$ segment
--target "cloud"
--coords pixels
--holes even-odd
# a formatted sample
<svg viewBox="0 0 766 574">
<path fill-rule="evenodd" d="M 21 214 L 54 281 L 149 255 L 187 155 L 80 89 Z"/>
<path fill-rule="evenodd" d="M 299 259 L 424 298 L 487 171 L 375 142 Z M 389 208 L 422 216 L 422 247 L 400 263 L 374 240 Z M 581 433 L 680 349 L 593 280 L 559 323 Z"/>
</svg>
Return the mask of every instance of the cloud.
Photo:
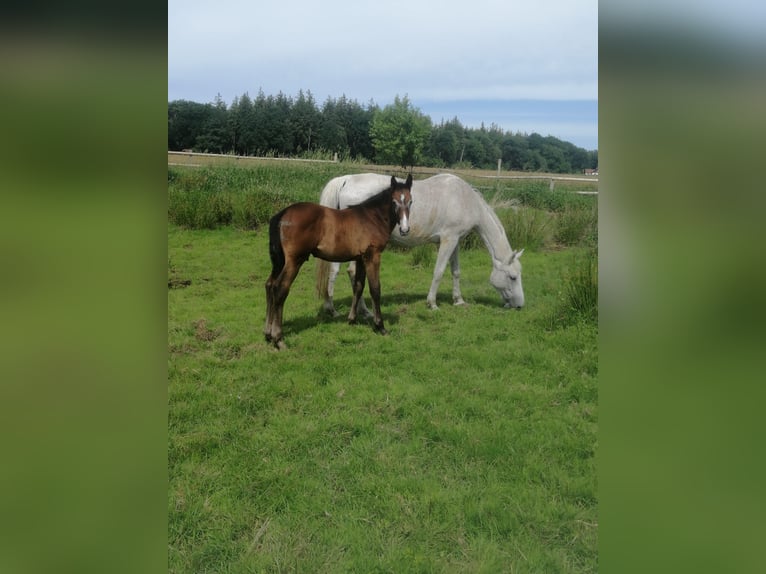
<svg viewBox="0 0 766 574">
<path fill-rule="evenodd" d="M 262 87 L 266 93 L 296 93 L 298 89 L 310 89 L 319 97 L 346 95 L 359 100 L 389 101 L 396 94 L 408 94 L 413 98 L 444 99 L 487 98 L 594 99 L 597 95 L 597 1 L 550 0 L 532 4 L 504 0 L 444 1 L 440 3 L 395 0 L 384 5 L 374 2 L 341 0 L 258 3 L 227 1 L 213 3 L 168 1 L 168 98 L 198 99 L 198 94 L 182 95 L 183 90 L 206 91 L 208 101 L 219 91 L 226 100 Z"/>
</svg>

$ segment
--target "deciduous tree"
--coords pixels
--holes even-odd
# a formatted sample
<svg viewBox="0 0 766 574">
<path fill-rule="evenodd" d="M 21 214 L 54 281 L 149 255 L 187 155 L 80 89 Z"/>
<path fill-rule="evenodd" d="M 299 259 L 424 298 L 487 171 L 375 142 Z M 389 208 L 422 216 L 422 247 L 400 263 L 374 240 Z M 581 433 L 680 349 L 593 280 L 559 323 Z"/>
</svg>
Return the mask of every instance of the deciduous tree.
<svg viewBox="0 0 766 574">
<path fill-rule="evenodd" d="M 376 152 L 376 158 L 379 163 L 388 163 L 405 167 L 412 167 L 420 160 L 423 148 L 430 134 L 431 126 L 431 121 L 429 117 L 422 114 L 418 108 L 413 107 L 406 95 L 401 99 L 397 94 L 393 104 L 388 105 L 374 114 L 370 129 L 371 138 Z"/>
</svg>

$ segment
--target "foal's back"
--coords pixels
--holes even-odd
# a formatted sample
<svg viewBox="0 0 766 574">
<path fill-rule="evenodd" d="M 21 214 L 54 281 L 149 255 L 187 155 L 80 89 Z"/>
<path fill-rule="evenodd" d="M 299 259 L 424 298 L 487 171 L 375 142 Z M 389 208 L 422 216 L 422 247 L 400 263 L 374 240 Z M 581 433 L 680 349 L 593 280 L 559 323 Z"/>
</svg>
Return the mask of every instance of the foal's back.
<svg viewBox="0 0 766 574">
<path fill-rule="evenodd" d="M 389 237 L 389 231 L 369 210 L 356 206 L 340 210 L 334 209 L 308 202 L 295 203 L 284 212 L 280 222 L 280 236 L 286 255 L 296 259 L 304 259 L 310 255 L 330 261 L 343 262 L 356 259 L 374 249 L 385 247 Z"/>
</svg>

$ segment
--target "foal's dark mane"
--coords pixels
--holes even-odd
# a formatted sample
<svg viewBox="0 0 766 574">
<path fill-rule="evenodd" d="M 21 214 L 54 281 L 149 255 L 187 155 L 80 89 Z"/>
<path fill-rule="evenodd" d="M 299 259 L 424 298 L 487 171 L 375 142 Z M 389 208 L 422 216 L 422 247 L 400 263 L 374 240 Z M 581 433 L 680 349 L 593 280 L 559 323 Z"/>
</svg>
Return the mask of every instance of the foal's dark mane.
<svg viewBox="0 0 766 574">
<path fill-rule="evenodd" d="M 390 201 L 394 188 L 390 186 L 389 187 L 374 195 L 368 198 L 362 202 L 358 204 L 350 205 L 347 207 L 369 207 L 373 205 L 381 202 L 385 199 Z"/>
</svg>

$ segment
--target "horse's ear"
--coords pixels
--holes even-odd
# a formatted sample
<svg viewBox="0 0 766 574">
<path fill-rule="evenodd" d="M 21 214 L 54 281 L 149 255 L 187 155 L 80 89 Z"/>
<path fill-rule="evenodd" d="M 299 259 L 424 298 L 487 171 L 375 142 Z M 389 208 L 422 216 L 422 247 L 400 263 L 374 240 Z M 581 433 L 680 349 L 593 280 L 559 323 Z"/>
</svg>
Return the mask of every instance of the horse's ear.
<svg viewBox="0 0 766 574">
<path fill-rule="evenodd" d="M 411 172 L 408 176 L 406 181 L 405 184 L 406 187 L 411 188 L 412 184 L 412 176 Z"/>
<path fill-rule="evenodd" d="M 516 259 L 520 258 L 524 251 L 524 249 L 522 249 L 518 251 L 512 251 L 512 253 L 507 263 L 510 264 Z"/>
<path fill-rule="evenodd" d="M 396 189 L 398 183 L 394 175 L 391 178 L 391 187 L 392 189 Z"/>
</svg>

